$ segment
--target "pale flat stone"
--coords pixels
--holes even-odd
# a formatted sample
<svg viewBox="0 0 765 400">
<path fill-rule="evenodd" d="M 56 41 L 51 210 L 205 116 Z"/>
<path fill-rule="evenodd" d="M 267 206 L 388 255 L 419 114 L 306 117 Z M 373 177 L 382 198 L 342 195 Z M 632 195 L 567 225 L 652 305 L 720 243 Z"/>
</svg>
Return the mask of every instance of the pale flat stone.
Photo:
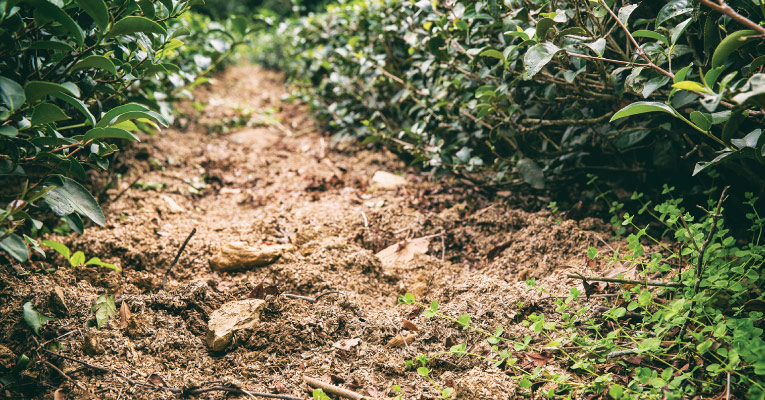
<svg viewBox="0 0 765 400">
<path fill-rule="evenodd" d="M 208 332 L 206 340 L 208 345 L 212 351 L 223 351 L 230 343 L 234 332 L 239 330 L 252 328 L 260 321 L 260 317 L 265 301 L 260 299 L 248 299 L 246 300 L 232 301 L 224 304 L 217 310 L 212 313 L 208 322 Z"/>
<path fill-rule="evenodd" d="M 377 189 L 391 190 L 407 184 L 407 181 L 404 177 L 397 175 L 384 171 L 377 171 L 373 176 L 370 182 L 370 187 Z"/>
<path fill-rule="evenodd" d="M 251 246 L 243 242 L 232 242 L 222 246 L 220 251 L 208 261 L 212 269 L 218 271 L 239 271 L 254 267 L 258 267 L 267 265 L 275 261 L 284 252 L 292 250 L 292 246 L 288 245 L 263 245 Z"/>
</svg>

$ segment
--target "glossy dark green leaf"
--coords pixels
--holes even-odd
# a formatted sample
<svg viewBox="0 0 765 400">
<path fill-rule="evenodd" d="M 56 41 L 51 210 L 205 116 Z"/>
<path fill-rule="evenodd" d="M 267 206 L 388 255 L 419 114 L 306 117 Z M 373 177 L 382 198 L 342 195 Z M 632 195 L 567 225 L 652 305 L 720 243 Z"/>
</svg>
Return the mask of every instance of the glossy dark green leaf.
<svg viewBox="0 0 765 400">
<path fill-rule="evenodd" d="M 150 19 L 153 19 L 156 13 L 153 2 L 150 0 L 138 0 L 137 2 L 141 10 L 144 14 L 144 16 Z"/>
<path fill-rule="evenodd" d="M 43 103 L 35 106 L 31 119 L 31 124 L 35 126 L 68 119 L 69 118 L 63 110 L 54 104 L 48 103 Z"/>
<path fill-rule="evenodd" d="M 50 50 L 68 52 L 72 52 L 75 50 L 72 46 L 67 43 L 61 41 L 51 40 L 42 40 L 31 43 L 27 49 L 34 50 Z"/>
<path fill-rule="evenodd" d="M 134 103 L 129 103 L 124 105 L 118 106 L 110 110 L 103 115 L 96 125 L 98 127 L 105 127 L 113 123 L 114 120 L 120 115 L 128 112 L 139 111 L 151 111 L 145 106 L 140 104 Z"/>
<path fill-rule="evenodd" d="M 690 118 L 693 123 L 701 129 L 708 132 L 712 125 L 712 118 L 708 114 L 697 111 L 693 111 L 690 115 Z"/>
<path fill-rule="evenodd" d="M 0 100 L 10 111 L 15 111 L 27 100 L 24 91 L 21 85 L 14 81 L 5 77 L 0 76 Z"/>
<path fill-rule="evenodd" d="M 34 307 L 31 302 L 26 302 L 23 306 L 23 318 L 27 325 L 33 330 L 36 335 L 40 335 L 40 330 L 44 324 L 50 321 L 54 320 L 54 318 L 49 317 L 37 311 Z"/>
<path fill-rule="evenodd" d="M 524 57 L 524 64 L 526 72 L 529 77 L 533 77 L 537 73 L 542 70 L 545 65 L 550 62 L 557 52 L 562 50 L 552 43 L 547 42 L 545 43 L 537 44 L 528 49 Z"/>
<path fill-rule="evenodd" d="M 19 262 L 26 262 L 29 256 L 29 251 L 23 239 L 14 233 L 11 233 L 0 241 L 0 250 L 4 251 L 12 257 Z"/>
<path fill-rule="evenodd" d="M 647 30 L 637 30 L 632 33 L 633 37 L 642 38 L 649 38 L 657 40 L 663 43 L 667 46 L 671 45 L 670 44 L 669 40 L 663 35 L 659 33 L 653 31 Z"/>
<path fill-rule="evenodd" d="M 671 107 L 665 104 L 656 102 L 635 102 L 623 108 L 613 115 L 610 121 L 612 122 L 618 119 L 629 116 L 652 112 L 662 112 L 677 116 L 677 112 Z"/>
<path fill-rule="evenodd" d="M 98 204 L 91 194 L 79 183 L 71 179 L 61 175 L 55 177 L 61 182 L 53 189 L 43 197 L 46 202 L 57 215 L 63 216 L 72 212 L 64 212 L 69 209 L 89 218 L 95 223 L 100 226 L 104 226 L 105 222 L 105 218 L 103 212 Z"/>
<path fill-rule="evenodd" d="M 82 46 L 84 42 L 84 33 L 82 29 L 65 11 L 53 4 L 45 0 L 27 0 L 28 3 L 32 4 L 35 9 L 35 19 L 38 20 L 42 19 L 46 22 L 53 21 L 61 25 L 71 36 L 79 46 Z"/>
<path fill-rule="evenodd" d="M 52 93 L 51 96 L 59 99 L 69 104 L 79 111 L 84 117 L 85 115 L 86 120 L 91 126 L 95 126 L 95 119 L 91 112 L 88 109 L 85 103 L 80 100 L 62 92 Z"/>
<path fill-rule="evenodd" d="M 664 5 L 659 11 L 656 18 L 656 27 L 661 26 L 665 22 L 675 17 L 693 12 L 693 5 L 691 0 L 671 0 Z"/>
<path fill-rule="evenodd" d="M 77 62 L 71 69 L 72 72 L 83 69 L 91 68 L 95 68 L 103 70 L 115 75 L 117 74 L 116 68 L 113 62 L 108 58 L 103 56 L 95 55 L 91 55 Z"/>
<path fill-rule="evenodd" d="M 80 94 L 68 87 L 60 84 L 43 81 L 29 81 L 24 88 L 24 92 L 28 101 L 33 102 L 55 93 L 63 93 L 76 97 Z"/>
<path fill-rule="evenodd" d="M 133 16 L 129 16 L 121 19 L 115 23 L 105 37 L 105 39 L 109 39 L 125 35 L 131 35 L 137 33 L 145 33 L 166 34 L 166 30 L 159 24 L 145 17 Z"/>
<path fill-rule="evenodd" d="M 102 32 L 105 31 L 109 23 L 109 12 L 106 3 L 102 0 L 77 0 L 77 2 L 84 11 L 91 17 Z"/>
<path fill-rule="evenodd" d="M 88 142 L 92 140 L 99 139 L 115 138 L 116 139 L 123 139 L 135 141 L 140 141 L 138 137 L 128 131 L 124 129 L 112 127 L 107 127 L 105 128 L 99 127 L 88 130 L 85 135 L 81 138 L 83 142 Z"/>
</svg>

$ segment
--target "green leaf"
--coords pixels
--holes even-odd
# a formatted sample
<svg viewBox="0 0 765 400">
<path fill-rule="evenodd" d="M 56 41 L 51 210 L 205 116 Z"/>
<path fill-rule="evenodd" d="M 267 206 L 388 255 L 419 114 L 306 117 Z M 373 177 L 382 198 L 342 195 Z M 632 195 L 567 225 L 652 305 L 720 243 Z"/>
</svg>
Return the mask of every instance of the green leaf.
<svg viewBox="0 0 765 400">
<path fill-rule="evenodd" d="M 490 57 L 498 59 L 504 62 L 505 60 L 504 55 L 500 52 L 498 50 L 492 49 L 488 49 L 483 51 L 478 55 L 485 57 Z"/>
<path fill-rule="evenodd" d="M 114 120 L 120 115 L 128 112 L 139 111 L 150 111 L 146 106 L 136 103 L 130 103 L 115 107 L 104 114 L 101 118 L 96 125 L 96 127 L 105 127 L 111 125 L 113 120 Z"/>
<path fill-rule="evenodd" d="M 69 261 L 72 267 L 77 267 L 85 263 L 85 256 L 83 252 L 81 251 L 77 251 L 70 257 Z"/>
<path fill-rule="evenodd" d="M 128 16 L 117 21 L 112 27 L 105 37 L 105 39 L 110 39 L 119 36 L 128 35 L 136 33 L 146 33 L 167 34 L 166 30 L 159 24 L 147 18 L 138 16 Z"/>
<path fill-rule="evenodd" d="M 649 38 L 657 40 L 662 42 L 669 47 L 670 43 L 669 40 L 663 35 L 659 33 L 653 31 L 647 30 L 637 30 L 632 33 L 633 37 L 638 37 Z"/>
<path fill-rule="evenodd" d="M 542 41 L 544 40 L 548 30 L 555 24 L 554 20 L 550 18 L 542 18 L 537 22 L 536 29 L 536 34 L 537 40 Z"/>
<path fill-rule="evenodd" d="M 15 111 L 25 102 L 26 98 L 24 90 L 21 85 L 10 79 L 0 76 L 0 101 L 2 101 L 11 112 Z"/>
<path fill-rule="evenodd" d="M 671 107 L 665 104 L 657 102 L 637 102 L 630 104 L 618 111 L 610 120 L 610 123 L 618 119 L 634 115 L 652 112 L 663 112 L 678 116 L 677 112 Z"/>
<path fill-rule="evenodd" d="M 117 117 L 110 122 L 110 126 L 125 121 L 139 119 L 148 119 L 157 123 L 165 127 L 169 126 L 167 120 L 159 114 L 153 111 L 148 110 L 146 111 L 130 111 L 122 114 Z"/>
<path fill-rule="evenodd" d="M 42 240 L 41 244 L 52 249 L 57 252 L 61 255 L 68 260 L 70 259 L 70 252 L 69 248 L 65 245 L 61 243 L 51 240 Z"/>
<path fill-rule="evenodd" d="M 457 322 L 464 328 L 462 329 L 466 329 L 469 327 L 471 319 L 469 314 L 463 314 L 458 318 Z"/>
<path fill-rule="evenodd" d="M 643 89 L 641 93 L 644 98 L 648 98 L 652 93 L 668 83 L 670 80 L 670 78 L 666 76 L 659 76 L 654 78 L 653 78 L 648 81 L 644 84 Z"/>
<path fill-rule="evenodd" d="M 686 29 L 688 25 L 692 20 L 692 18 L 689 18 L 679 24 L 674 28 L 671 31 L 671 45 L 673 45 L 674 46 L 677 41 Z"/>
<path fill-rule="evenodd" d="M 61 100 L 71 105 L 72 106 L 85 116 L 88 123 L 92 126 L 96 124 L 94 116 L 90 112 L 84 102 L 67 94 L 59 92 L 50 95 Z"/>
<path fill-rule="evenodd" d="M 102 329 L 103 325 L 107 323 L 110 317 L 117 314 L 117 311 L 113 295 L 107 295 L 105 294 L 98 297 L 94 305 L 91 309 L 92 312 L 95 312 L 96 322 L 98 329 Z"/>
<path fill-rule="evenodd" d="M 29 251 L 23 239 L 14 233 L 11 233 L 0 242 L 0 249 L 6 252 L 16 260 L 19 262 L 26 262 L 29 256 Z"/>
<path fill-rule="evenodd" d="M 4 126 L 0 126 L 0 134 L 1 136 L 10 137 L 16 137 L 18 134 L 18 129 L 12 126 L 8 125 Z"/>
<path fill-rule="evenodd" d="M 562 50 L 552 43 L 546 42 L 547 43 L 537 44 L 528 49 L 524 57 L 524 65 L 529 78 L 537 74 L 546 64 L 550 62 L 557 52 Z"/>
<path fill-rule="evenodd" d="M 67 52 L 71 52 L 75 50 L 72 46 L 67 43 L 61 41 L 55 40 L 40 40 L 29 45 L 28 49 L 35 50 L 51 50 Z"/>
<path fill-rule="evenodd" d="M 52 3 L 45 0 L 28 0 L 26 1 L 35 7 L 35 20 L 46 23 L 52 21 L 59 23 L 64 29 L 70 33 L 79 46 L 82 46 L 84 42 L 84 33 L 81 27 L 63 10 Z"/>
<path fill-rule="evenodd" d="M 694 92 L 710 93 L 712 92 L 700 83 L 692 81 L 682 81 L 672 84 L 673 88 L 681 90 L 691 91 Z"/>
<path fill-rule="evenodd" d="M 35 310 L 31 302 L 26 302 L 23 306 L 23 316 L 24 320 L 29 327 L 33 330 L 36 335 L 38 335 L 42 325 L 49 321 L 54 320 L 54 318 L 49 317 Z"/>
<path fill-rule="evenodd" d="M 147 18 L 153 19 L 156 13 L 156 11 L 153 2 L 150 0 L 138 0 L 137 2 L 142 11 Z"/>
<path fill-rule="evenodd" d="M 589 247 L 587 250 L 587 257 L 590 259 L 594 259 L 596 258 L 598 254 L 598 250 L 597 249 L 593 247 Z"/>
<path fill-rule="evenodd" d="M 45 201 L 58 216 L 63 216 L 74 211 L 89 218 L 95 223 L 100 226 L 105 226 L 105 218 L 102 210 L 91 194 L 81 185 L 77 182 L 71 179 L 61 175 L 55 175 L 53 176 L 61 180 L 62 184 L 58 185 L 43 197 Z M 67 210 L 72 210 L 68 212 L 63 212 Z"/>
<path fill-rule="evenodd" d="M 43 103 L 35 106 L 31 119 L 32 126 L 40 125 L 58 121 L 69 119 L 69 118 L 63 110 L 57 106 L 49 103 Z"/>
<path fill-rule="evenodd" d="M 417 373 L 421 376 L 425 377 L 429 376 L 430 372 L 430 370 L 426 367 L 422 366 L 424 367 L 420 367 L 417 369 Z"/>
<path fill-rule="evenodd" d="M 71 88 L 60 84 L 43 81 L 30 81 L 25 85 L 24 90 L 27 99 L 30 103 L 38 100 L 55 93 L 62 93 L 77 97 L 80 95 Z"/>
<path fill-rule="evenodd" d="M 630 16 L 638 6 L 638 4 L 630 4 L 624 6 L 619 9 L 617 15 L 618 15 L 618 19 L 626 26 L 628 26 L 628 20 Z"/>
<path fill-rule="evenodd" d="M 84 264 L 89 265 L 96 265 L 108 268 L 119 272 L 123 270 L 122 269 L 116 265 L 104 262 L 103 262 L 97 257 L 93 257 Z"/>
<path fill-rule="evenodd" d="M 523 158 L 517 162 L 516 167 L 523 180 L 533 188 L 539 190 L 544 189 L 545 185 L 545 180 L 544 173 L 540 167 L 531 158 Z"/>
<path fill-rule="evenodd" d="M 117 71 L 115 66 L 111 60 L 106 57 L 98 55 L 91 55 L 77 62 L 71 69 L 72 72 L 82 69 L 93 68 L 101 69 L 106 71 L 116 76 Z"/>
<path fill-rule="evenodd" d="M 693 11 L 693 5 L 691 0 L 673 0 L 664 5 L 659 11 L 656 20 L 656 25 L 657 27 L 661 25 L 668 20 L 673 18 L 677 16 L 689 13 Z"/>
<path fill-rule="evenodd" d="M 114 138 L 119 139 L 123 139 L 135 141 L 141 141 L 138 137 L 126 130 L 121 128 L 112 127 L 104 128 L 97 127 L 91 129 L 83 136 L 81 140 L 86 143 L 92 140 L 99 139 Z"/>
<path fill-rule="evenodd" d="M 733 96 L 732 100 L 739 104 L 752 103 L 750 104 L 758 105 L 764 102 L 765 94 L 765 73 L 758 73 L 753 75 L 741 89 L 739 94 Z"/>
<path fill-rule="evenodd" d="M 103 0 L 77 0 L 77 2 L 80 6 L 95 22 L 102 32 L 105 31 L 109 23 L 109 13 L 106 5 Z"/>
<path fill-rule="evenodd" d="M 759 37 L 754 30 L 739 30 L 728 35 L 722 40 L 715 50 L 712 56 L 712 67 L 717 67 L 723 65 L 730 55 L 744 45 L 753 40 L 758 40 Z"/>
<path fill-rule="evenodd" d="M 605 50 L 606 42 L 605 38 L 600 38 L 595 41 L 591 43 L 585 43 L 585 45 L 593 51 L 598 57 L 602 57 Z"/>
<path fill-rule="evenodd" d="M 623 396 L 624 387 L 618 384 L 612 384 L 609 388 L 609 396 L 614 399 L 621 399 Z"/>
<path fill-rule="evenodd" d="M 708 114 L 697 111 L 693 111 L 690 115 L 690 118 L 693 123 L 700 128 L 705 131 L 709 131 L 712 125 L 712 120 L 710 115 Z"/>
</svg>

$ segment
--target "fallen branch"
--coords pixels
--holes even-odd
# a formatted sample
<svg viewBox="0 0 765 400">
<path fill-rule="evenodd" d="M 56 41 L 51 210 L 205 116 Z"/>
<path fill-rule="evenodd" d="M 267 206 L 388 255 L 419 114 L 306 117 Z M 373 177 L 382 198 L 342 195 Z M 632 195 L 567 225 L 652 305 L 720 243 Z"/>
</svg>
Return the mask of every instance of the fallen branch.
<svg viewBox="0 0 765 400">
<path fill-rule="evenodd" d="M 324 382 L 318 379 L 306 376 L 303 376 L 304 381 L 308 384 L 313 387 L 322 389 L 325 392 L 331 394 L 354 400 L 361 400 L 368 399 L 364 395 L 330 384 Z"/>
<path fill-rule="evenodd" d="M 669 282 L 650 280 L 633 280 L 617 278 L 597 277 L 588 276 L 584 276 L 579 274 L 568 274 L 567 277 L 569 278 L 580 279 L 584 281 L 598 281 L 615 283 L 626 284 L 630 284 L 648 286 L 671 287 L 683 287 L 682 283 L 674 282 Z"/>
<path fill-rule="evenodd" d="M 179 249 L 173 261 L 166 271 L 163 278 L 161 286 L 161 290 L 164 290 L 167 278 L 172 269 L 176 264 L 185 248 L 192 237 L 196 232 L 196 228 L 193 228 L 192 230 L 183 243 Z"/>
</svg>

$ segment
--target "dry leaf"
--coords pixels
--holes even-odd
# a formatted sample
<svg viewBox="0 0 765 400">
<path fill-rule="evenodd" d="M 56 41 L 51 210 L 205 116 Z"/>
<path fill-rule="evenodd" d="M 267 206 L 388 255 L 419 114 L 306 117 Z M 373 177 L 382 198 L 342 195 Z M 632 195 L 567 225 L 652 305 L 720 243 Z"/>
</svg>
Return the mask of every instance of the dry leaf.
<svg viewBox="0 0 765 400">
<path fill-rule="evenodd" d="M 749 311 L 754 311 L 765 312 L 765 301 L 758 299 L 750 299 L 743 305 L 743 309 Z"/>
<path fill-rule="evenodd" d="M 347 339 L 341 340 L 333 344 L 333 347 L 342 350 L 346 351 L 350 351 L 353 347 L 357 346 L 361 341 L 361 339 L 359 338 L 354 338 L 352 339 Z"/>
<path fill-rule="evenodd" d="M 400 334 L 391 339 L 386 345 L 388 347 L 400 347 L 406 344 L 412 343 L 415 338 L 417 334 L 411 333 L 407 333 L 402 335 Z"/>
<path fill-rule="evenodd" d="M 540 367 L 544 366 L 553 359 L 552 357 L 548 357 L 538 353 L 530 352 L 525 354 L 528 361 L 532 363 L 536 366 L 540 366 Z"/>
<path fill-rule="evenodd" d="M 262 282 L 261 282 L 248 294 L 248 298 L 260 299 L 264 299 L 268 295 L 278 295 L 280 292 L 277 286 L 274 285 L 264 286 Z"/>
<path fill-rule="evenodd" d="M 411 331 L 415 332 L 419 331 L 419 329 L 415 324 L 408 320 L 403 320 L 402 323 L 403 327 L 408 330 Z"/>
<path fill-rule="evenodd" d="M 164 380 L 157 374 L 151 374 L 149 378 L 148 381 L 156 386 L 160 386 L 164 387 L 167 386 Z"/>
<path fill-rule="evenodd" d="M 131 314 L 130 309 L 127 303 L 127 301 L 123 301 L 121 305 L 119 313 L 120 317 L 120 328 L 125 328 L 127 327 L 131 317 Z"/>
<path fill-rule="evenodd" d="M 57 388 L 59 389 L 56 389 L 53 395 L 53 399 L 56 400 L 65 400 L 66 397 L 62 388 Z"/>
<path fill-rule="evenodd" d="M 427 253 L 429 244 L 429 238 L 418 238 L 416 239 L 401 241 L 382 250 L 376 254 L 384 266 L 389 267 L 393 267 L 410 261 L 414 258 L 416 254 L 423 254 Z"/>
</svg>

